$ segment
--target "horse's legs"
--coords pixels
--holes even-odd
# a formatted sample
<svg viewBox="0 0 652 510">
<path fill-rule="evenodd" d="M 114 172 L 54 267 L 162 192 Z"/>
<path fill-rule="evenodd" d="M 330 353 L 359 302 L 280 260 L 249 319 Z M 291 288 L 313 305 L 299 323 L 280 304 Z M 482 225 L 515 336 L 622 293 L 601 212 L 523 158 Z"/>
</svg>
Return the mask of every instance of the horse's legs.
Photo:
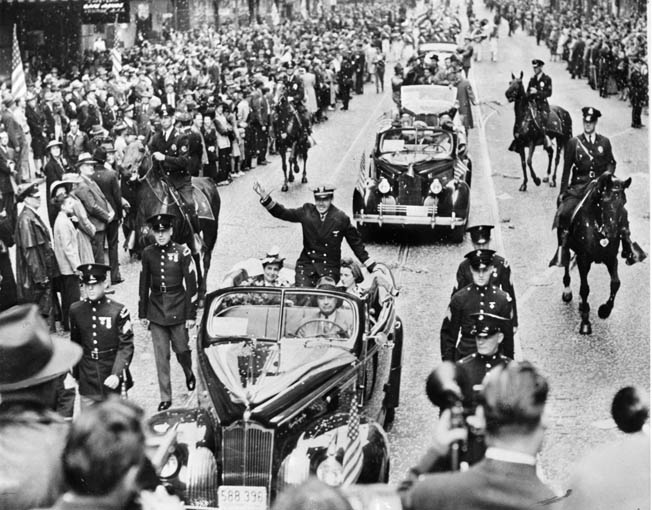
<svg viewBox="0 0 652 510">
<path fill-rule="evenodd" d="M 569 267 L 569 263 L 564 266 L 564 272 L 563 281 L 564 289 L 562 294 L 562 298 L 563 302 L 567 303 L 572 300 L 572 290 L 570 287 L 571 279 Z"/>
<path fill-rule="evenodd" d="M 302 181 L 300 181 L 304 184 L 308 182 L 307 177 L 306 171 L 307 163 L 308 152 L 307 148 L 306 148 L 303 153 L 303 168 Z"/>
<path fill-rule="evenodd" d="M 284 182 L 281 191 L 286 192 L 288 191 L 288 175 L 286 159 L 286 151 L 285 147 L 281 144 L 277 144 L 277 149 L 279 154 L 281 158 L 283 175 L 284 177 Z M 294 178 L 290 172 L 290 182 Z"/>
<path fill-rule="evenodd" d="M 537 187 L 541 184 L 541 180 L 538 177 L 535 172 L 532 164 L 532 160 L 535 149 L 534 141 L 529 143 L 528 149 L 528 153 L 527 164 L 530 171 L 531 178 Z"/>
<path fill-rule="evenodd" d="M 548 182 L 551 172 L 552 162 L 554 154 L 554 148 L 551 146 L 547 148 L 545 148 L 548 156 L 548 163 L 546 177 L 545 175 L 541 182 Z"/>
<path fill-rule="evenodd" d="M 206 291 L 206 280 L 204 272 L 202 271 L 201 260 L 201 253 L 193 253 L 192 256 L 194 263 L 197 275 L 197 296 L 200 306 L 203 301 Z"/>
<path fill-rule="evenodd" d="M 519 154 L 521 162 L 522 169 L 523 175 L 523 181 L 518 191 L 523 191 L 521 192 L 527 191 L 527 184 L 528 180 L 526 163 L 525 158 L 525 151 L 524 147 L 520 147 L 519 150 Z"/>
<path fill-rule="evenodd" d="M 580 276 L 580 293 L 581 301 L 579 306 L 579 310 L 581 315 L 580 334 L 583 335 L 588 335 L 592 333 L 592 328 L 589 318 L 590 306 L 588 302 L 588 297 L 590 290 L 588 283 L 588 274 L 590 269 L 591 263 L 586 256 L 582 255 L 583 256 L 577 255 L 577 263 Z"/>
<path fill-rule="evenodd" d="M 598 316 L 602 319 L 606 319 L 610 314 L 613 308 L 615 297 L 620 287 L 620 282 L 618 274 L 618 265 L 617 252 L 616 255 L 606 264 L 611 278 L 610 285 L 610 294 L 607 301 L 598 308 Z"/>
<path fill-rule="evenodd" d="M 295 173 L 299 173 L 300 169 L 297 160 L 297 143 L 298 142 L 294 141 L 291 147 L 290 160 L 291 167 L 291 171 Z"/>
<path fill-rule="evenodd" d="M 557 139 L 556 144 L 555 158 L 554 169 L 550 183 L 550 187 L 556 187 L 556 178 L 558 166 L 560 161 L 561 153 L 564 144 L 560 143 L 560 139 Z"/>
</svg>

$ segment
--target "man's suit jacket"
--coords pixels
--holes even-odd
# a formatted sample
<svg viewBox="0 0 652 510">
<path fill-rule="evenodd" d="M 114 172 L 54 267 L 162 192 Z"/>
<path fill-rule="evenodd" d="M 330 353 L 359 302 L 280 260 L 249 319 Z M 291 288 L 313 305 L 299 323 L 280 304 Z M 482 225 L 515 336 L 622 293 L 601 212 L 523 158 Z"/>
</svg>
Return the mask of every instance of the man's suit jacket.
<svg viewBox="0 0 652 510">
<path fill-rule="evenodd" d="M 10 160 L 15 163 L 15 151 L 9 147 L 5 149 L 0 147 L 0 192 L 3 194 L 14 194 L 13 185 L 11 179 L 11 170 L 9 164 Z"/>
<path fill-rule="evenodd" d="M 122 197 L 118 174 L 115 170 L 99 166 L 96 166 L 92 178 L 99 187 L 103 194 L 115 213 L 113 221 L 119 220 L 121 216 L 122 206 Z"/>
<path fill-rule="evenodd" d="M 465 472 L 452 472 L 432 474 L 424 476 L 403 496 L 403 507 L 412 510 L 522 510 L 540 508 L 558 508 L 559 504 L 555 494 L 537 476 L 535 467 L 530 465 L 500 461 L 485 458 Z"/>
<path fill-rule="evenodd" d="M 109 221 L 111 207 L 109 203 L 99 187 L 94 181 L 86 177 L 82 177 L 82 181 L 73 193 L 83 204 L 88 214 L 89 219 L 95 227 L 97 232 L 106 231 L 106 225 Z"/>
<path fill-rule="evenodd" d="M 0 117 L 0 122 L 5 126 L 9 139 L 9 146 L 13 148 L 17 151 L 21 150 L 25 142 L 25 137 L 23 128 L 16 119 L 11 110 L 4 109 Z"/>
</svg>

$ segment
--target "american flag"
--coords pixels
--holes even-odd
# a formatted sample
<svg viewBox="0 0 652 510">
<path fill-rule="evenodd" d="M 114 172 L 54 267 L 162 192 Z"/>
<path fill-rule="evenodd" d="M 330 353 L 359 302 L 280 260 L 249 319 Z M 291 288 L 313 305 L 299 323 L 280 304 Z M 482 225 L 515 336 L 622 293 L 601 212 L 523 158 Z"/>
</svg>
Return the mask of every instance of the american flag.
<svg viewBox="0 0 652 510">
<path fill-rule="evenodd" d="M 343 480 L 342 485 L 347 486 L 356 482 L 363 466 L 363 456 L 362 445 L 360 437 L 360 419 L 356 396 L 354 395 L 351 401 L 351 407 L 348 425 L 347 436 L 347 443 L 344 454 L 343 461 Z"/>
<path fill-rule="evenodd" d="M 113 73 L 117 78 L 122 70 L 122 62 L 120 50 L 116 46 L 111 50 L 112 70 Z"/>
<path fill-rule="evenodd" d="M 25 77 L 17 37 L 17 29 L 15 24 L 13 30 L 12 59 L 12 82 L 11 91 L 13 100 L 22 99 L 26 98 L 27 89 Z"/>
</svg>

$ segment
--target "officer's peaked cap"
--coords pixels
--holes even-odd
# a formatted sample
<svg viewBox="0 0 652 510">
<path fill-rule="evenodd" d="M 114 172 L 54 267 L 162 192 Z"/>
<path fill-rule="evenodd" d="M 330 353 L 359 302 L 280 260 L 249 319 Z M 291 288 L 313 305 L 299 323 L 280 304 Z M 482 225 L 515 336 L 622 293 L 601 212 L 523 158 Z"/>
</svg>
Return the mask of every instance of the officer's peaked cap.
<svg viewBox="0 0 652 510">
<path fill-rule="evenodd" d="M 87 284 L 93 284 L 105 281 L 106 279 L 107 273 L 110 269 L 109 265 L 94 263 L 87 264 L 83 264 L 77 267 L 77 269 L 80 273 L 80 282 Z"/>
<path fill-rule="evenodd" d="M 490 240 L 491 236 L 491 230 L 494 228 L 493 225 L 473 225 L 475 226 L 468 227 L 467 230 L 471 237 L 471 239 L 474 244 L 481 245 L 487 244 Z"/>
<path fill-rule="evenodd" d="M 541 67 L 545 64 L 544 63 L 542 60 L 538 59 L 533 59 L 532 61 L 532 65 L 534 66 Z"/>
<path fill-rule="evenodd" d="M 588 122 L 596 122 L 598 118 L 602 115 L 598 109 L 591 107 L 583 107 L 582 110 L 583 121 Z"/>
<path fill-rule="evenodd" d="M 465 256 L 469 261 L 472 268 L 477 269 L 483 269 L 492 263 L 492 259 L 495 252 L 494 250 L 486 249 L 477 249 L 479 250 L 474 250 L 466 254 Z"/>
<path fill-rule="evenodd" d="M 472 336 L 488 337 L 502 330 L 502 329 L 509 319 L 495 314 L 480 312 L 471 314 L 474 321 L 471 331 Z"/>
<path fill-rule="evenodd" d="M 333 197 L 335 189 L 335 186 L 326 185 L 322 185 L 313 189 L 314 197 L 317 198 L 324 198 Z"/>
<path fill-rule="evenodd" d="M 147 219 L 147 223 L 150 224 L 151 228 L 155 231 L 163 231 L 168 229 L 172 227 L 176 217 L 174 214 L 166 213 L 160 213 L 155 215 L 154 215 Z"/>
</svg>

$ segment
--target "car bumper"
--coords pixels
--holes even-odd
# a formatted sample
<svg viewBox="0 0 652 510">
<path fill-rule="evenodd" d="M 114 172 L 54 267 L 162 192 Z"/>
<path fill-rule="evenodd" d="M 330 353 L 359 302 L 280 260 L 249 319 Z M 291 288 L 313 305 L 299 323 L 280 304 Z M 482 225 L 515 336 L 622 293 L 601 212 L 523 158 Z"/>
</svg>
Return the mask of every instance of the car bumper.
<svg viewBox="0 0 652 510">
<path fill-rule="evenodd" d="M 358 213 L 354 215 L 354 220 L 359 223 L 364 224 L 376 224 L 380 226 L 384 224 L 399 225 L 419 225 L 435 227 L 438 226 L 446 226 L 452 228 L 466 225 L 467 217 L 454 215 L 446 216 L 437 216 L 437 207 L 431 206 L 416 206 L 394 205 L 379 204 L 377 214 Z"/>
</svg>

